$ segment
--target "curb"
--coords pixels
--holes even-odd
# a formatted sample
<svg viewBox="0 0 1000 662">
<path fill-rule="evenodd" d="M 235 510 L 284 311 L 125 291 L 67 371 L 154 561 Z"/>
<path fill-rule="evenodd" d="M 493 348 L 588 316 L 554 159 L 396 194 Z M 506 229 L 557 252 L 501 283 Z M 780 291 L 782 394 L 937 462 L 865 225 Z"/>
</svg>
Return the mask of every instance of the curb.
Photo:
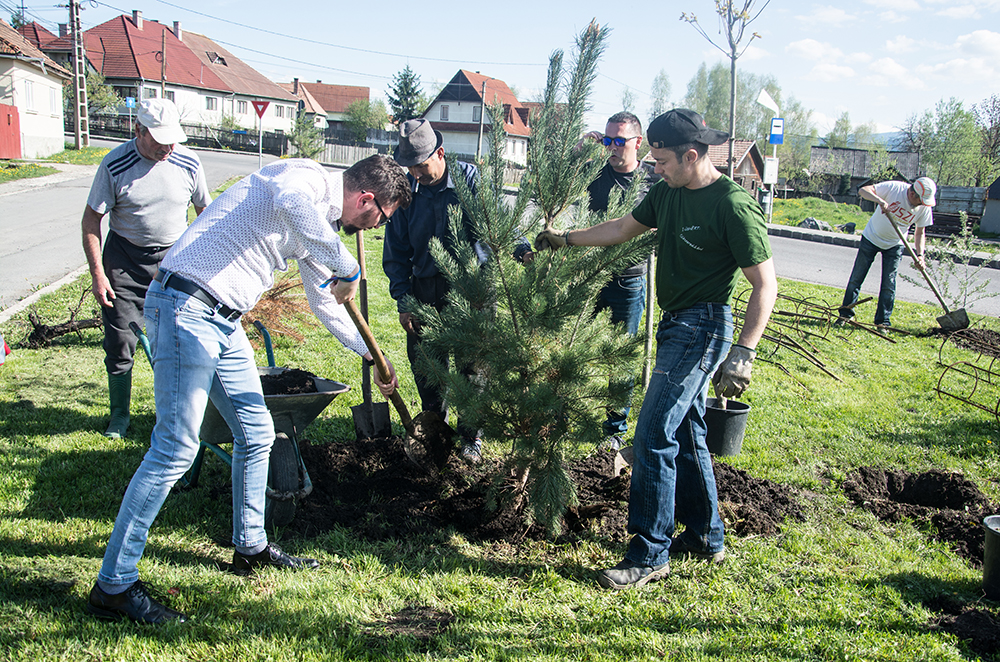
<svg viewBox="0 0 1000 662">
<path fill-rule="evenodd" d="M 766 227 L 769 236 L 776 236 L 827 244 L 857 248 L 860 242 L 861 234 L 855 235 L 802 228 L 770 223 Z M 990 259 L 988 255 L 984 253 L 980 255 L 974 255 L 969 261 L 969 266 L 976 267 L 983 267 L 993 269 L 1000 269 L 1000 256 Z"/>
</svg>

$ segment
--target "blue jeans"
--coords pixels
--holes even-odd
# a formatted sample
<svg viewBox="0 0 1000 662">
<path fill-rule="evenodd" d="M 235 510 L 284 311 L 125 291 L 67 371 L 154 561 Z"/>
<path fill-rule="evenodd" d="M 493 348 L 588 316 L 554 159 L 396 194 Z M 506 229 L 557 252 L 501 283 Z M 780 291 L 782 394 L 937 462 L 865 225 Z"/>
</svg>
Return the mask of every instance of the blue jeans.
<svg viewBox="0 0 1000 662">
<path fill-rule="evenodd" d="M 639 416 L 634 440 L 628 530 L 632 534 L 626 558 L 639 565 L 654 566 L 668 561 L 670 539 L 674 532 L 675 520 L 685 525 L 685 540 L 691 545 L 709 552 L 721 551 L 724 546 L 724 526 L 718 512 L 717 494 L 712 461 L 706 442 L 706 387 L 712 375 L 724 359 L 732 343 L 733 327 L 731 309 L 727 304 L 702 303 L 674 313 L 664 313 L 658 329 L 656 362 Z"/>
<path fill-rule="evenodd" d="M 904 248 L 901 244 L 882 250 L 862 236 L 856 258 L 839 313 L 841 317 L 849 318 L 854 316 L 853 304 L 857 302 L 862 285 L 877 254 L 882 253 L 882 274 L 877 307 L 874 319 L 875 324 L 889 324 L 894 303 L 897 274 Z"/>
<path fill-rule="evenodd" d="M 596 311 L 610 309 L 612 322 L 624 324 L 627 332 L 634 335 L 638 331 L 645 308 L 646 274 L 628 276 L 616 276 L 599 293 Z M 607 412 L 607 419 L 603 425 L 605 435 L 621 435 L 628 431 L 627 419 L 631 406 L 627 406 L 620 411 L 609 408 Z"/>
<path fill-rule="evenodd" d="M 138 579 L 137 565 L 143 553 L 149 529 L 175 482 L 189 469 L 199 449 L 199 429 L 210 397 L 235 436 L 232 456 L 233 544 L 248 549 L 267 543 L 264 527 L 265 493 L 271 447 L 274 437 L 273 423 L 265 403 L 252 349 L 239 321 L 229 322 L 202 302 L 154 281 L 147 292 L 144 310 L 145 325 L 153 356 L 156 420 L 149 448 L 125 492 L 98 578 L 109 585 L 129 585 Z"/>
</svg>

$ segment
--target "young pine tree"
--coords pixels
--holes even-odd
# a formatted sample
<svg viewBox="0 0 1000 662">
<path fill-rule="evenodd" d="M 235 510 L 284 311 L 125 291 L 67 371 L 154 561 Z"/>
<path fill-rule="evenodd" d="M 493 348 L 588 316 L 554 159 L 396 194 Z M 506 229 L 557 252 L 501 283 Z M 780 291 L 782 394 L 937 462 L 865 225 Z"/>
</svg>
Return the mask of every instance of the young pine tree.
<svg viewBox="0 0 1000 662">
<path fill-rule="evenodd" d="M 640 184 L 614 202 L 606 217 L 587 211 L 586 190 L 607 156 L 594 145 L 576 151 L 596 66 L 609 30 L 592 23 L 577 39 L 577 58 L 565 84 L 560 51 L 551 56 L 544 106 L 532 126 L 532 144 L 528 169 L 513 203 L 504 192 L 504 110 L 498 105 L 489 106 L 490 151 L 480 166 L 480 180 L 474 194 L 456 177 L 456 189 L 480 243 L 476 247 L 461 239 L 461 210 L 450 208 L 451 234 L 445 241 L 433 240 L 432 254 L 451 285 L 448 303 L 440 313 L 430 306 L 410 302 L 421 322 L 424 339 L 418 368 L 447 390 L 448 403 L 473 427 L 480 427 L 487 442 L 499 445 L 506 453 L 506 465 L 495 481 L 494 501 L 519 510 L 554 534 L 559 530 L 566 507 L 575 504 L 576 490 L 564 465 L 568 450 L 580 444 L 590 448 L 601 440 L 606 407 L 623 407 L 644 340 L 610 323 L 609 313 L 594 314 L 596 295 L 613 273 L 644 260 L 653 246 L 648 238 L 609 248 L 575 247 L 557 252 L 544 251 L 528 264 L 519 264 L 511 257 L 522 236 L 553 225 L 585 227 L 630 210 Z M 450 354 L 474 365 L 478 377 L 471 382 L 443 361 Z M 530 201 L 535 209 L 528 223 L 524 222 Z"/>
</svg>

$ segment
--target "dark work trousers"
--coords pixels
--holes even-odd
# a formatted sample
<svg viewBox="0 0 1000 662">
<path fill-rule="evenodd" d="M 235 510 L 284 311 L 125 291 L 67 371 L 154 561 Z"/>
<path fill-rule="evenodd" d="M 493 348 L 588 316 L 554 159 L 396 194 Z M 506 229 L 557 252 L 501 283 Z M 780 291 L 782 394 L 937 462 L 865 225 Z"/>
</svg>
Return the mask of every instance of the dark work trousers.
<svg viewBox="0 0 1000 662">
<path fill-rule="evenodd" d="M 143 328 L 143 309 L 146 292 L 159 266 L 169 247 L 159 247 L 145 248 L 134 245 L 113 232 L 109 232 L 104 247 L 102 261 L 105 272 L 116 297 L 113 301 L 113 308 L 102 308 L 104 335 L 105 364 L 109 375 L 123 375 L 131 370 L 138 339 L 129 327 L 129 322 L 135 322 Z"/>
<path fill-rule="evenodd" d="M 443 420 L 447 420 L 447 405 L 443 392 L 438 388 L 430 384 L 426 378 L 416 369 L 418 350 L 422 342 L 418 334 L 407 333 L 407 352 L 414 378 L 421 400 L 421 408 L 425 411 L 433 411 L 439 413 Z M 447 281 L 443 276 L 439 275 L 431 278 L 411 279 L 411 294 L 420 302 L 432 305 L 439 311 L 445 306 L 445 296 L 449 288 Z M 455 428 L 462 438 L 476 438 L 481 435 L 481 431 L 465 427 L 459 417 Z M 457 362 L 456 367 L 462 374 L 471 379 L 475 372 L 470 365 L 458 365 L 458 357 L 450 357 Z"/>
</svg>

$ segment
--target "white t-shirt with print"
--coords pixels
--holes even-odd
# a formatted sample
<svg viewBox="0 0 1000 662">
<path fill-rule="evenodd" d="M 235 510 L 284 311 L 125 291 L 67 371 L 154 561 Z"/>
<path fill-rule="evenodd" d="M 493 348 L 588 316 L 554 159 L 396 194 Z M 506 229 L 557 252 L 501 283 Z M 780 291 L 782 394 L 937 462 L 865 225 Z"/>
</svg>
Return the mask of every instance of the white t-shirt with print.
<svg viewBox="0 0 1000 662">
<path fill-rule="evenodd" d="M 891 224 L 894 222 L 905 237 L 910 226 L 914 224 L 918 227 L 926 227 L 932 225 L 933 221 L 932 209 L 925 205 L 911 206 L 907 195 L 910 185 L 904 182 L 894 181 L 886 181 L 874 185 L 875 193 L 887 202 L 886 208 L 892 219 L 883 214 L 881 208 L 877 207 L 861 235 L 880 249 L 888 249 L 898 245 L 902 245 Z"/>
</svg>

